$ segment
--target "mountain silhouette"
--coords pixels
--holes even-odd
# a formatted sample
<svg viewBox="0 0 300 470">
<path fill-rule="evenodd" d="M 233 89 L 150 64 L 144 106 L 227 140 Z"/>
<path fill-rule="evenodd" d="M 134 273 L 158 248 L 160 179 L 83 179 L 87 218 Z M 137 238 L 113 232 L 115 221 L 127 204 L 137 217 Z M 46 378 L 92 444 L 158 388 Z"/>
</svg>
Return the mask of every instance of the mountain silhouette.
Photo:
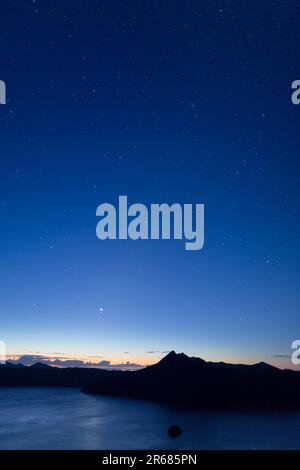
<svg viewBox="0 0 300 470">
<path fill-rule="evenodd" d="M 140 398 L 159 401 L 187 408 L 218 409 L 242 409 L 249 408 L 266 409 L 270 408 L 281 409 L 300 408 L 299 394 L 300 388 L 300 374 L 294 371 L 278 369 L 265 363 L 260 363 L 252 365 L 242 365 L 207 362 L 199 358 L 189 357 L 182 353 L 178 355 L 173 351 L 159 362 L 144 369 L 126 374 L 110 375 L 108 379 L 100 383 L 90 383 L 83 386 L 83 391 L 91 393 Z"/>
<path fill-rule="evenodd" d="M 84 393 L 143 399 L 157 401 L 184 408 L 205 409 L 300 409 L 299 393 L 300 389 L 300 373 L 292 370 L 282 370 L 263 362 L 252 365 L 234 364 L 207 362 L 199 358 L 189 357 L 183 353 L 177 354 L 173 351 L 155 364 L 136 371 L 109 371 L 97 369 L 81 368 L 60 368 L 39 364 L 30 367 L 7 364 L 0 366 L 0 386 L 48 386 L 81 387 Z"/>
</svg>

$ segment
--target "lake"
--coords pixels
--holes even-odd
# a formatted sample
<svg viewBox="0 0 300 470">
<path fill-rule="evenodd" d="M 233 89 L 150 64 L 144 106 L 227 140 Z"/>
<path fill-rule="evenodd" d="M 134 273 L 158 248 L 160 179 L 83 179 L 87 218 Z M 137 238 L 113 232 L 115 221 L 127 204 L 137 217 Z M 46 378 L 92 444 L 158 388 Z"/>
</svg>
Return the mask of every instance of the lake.
<svg viewBox="0 0 300 470">
<path fill-rule="evenodd" d="M 137 400 L 86 395 L 81 393 L 79 389 L 53 388 L 0 388 L 0 449 L 181 449 L 300 449 L 300 412 L 276 412 L 260 413 L 248 412 L 182 412 L 163 405 Z M 184 432 L 179 438 L 170 439 L 167 434 L 167 429 L 172 424 L 179 424 Z"/>
</svg>

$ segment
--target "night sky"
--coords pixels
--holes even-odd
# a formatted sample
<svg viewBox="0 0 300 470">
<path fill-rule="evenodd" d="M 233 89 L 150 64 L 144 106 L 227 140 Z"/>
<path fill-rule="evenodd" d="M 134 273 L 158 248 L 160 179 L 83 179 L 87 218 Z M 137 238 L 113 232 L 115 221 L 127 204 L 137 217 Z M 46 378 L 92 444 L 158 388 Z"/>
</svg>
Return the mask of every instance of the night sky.
<svg viewBox="0 0 300 470">
<path fill-rule="evenodd" d="M 300 1 L 250 1 L 105 0 L 15 1 L 1 0 L 0 77 L 7 85 L 7 105 L 0 105 L 0 290 L 1 340 L 5 341 L 9 355 L 33 354 L 145 364 L 155 362 L 169 349 L 213 360 L 252 362 L 263 360 L 290 368 L 289 358 L 272 356 L 290 356 L 292 340 L 300 338 L 299 172 L 300 107 L 291 103 L 291 82 L 300 78 Z M 205 247 L 199 251 L 184 251 L 184 241 L 170 240 L 99 240 L 96 236 L 96 207 L 103 202 L 116 203 L 121 194 L 128 195 L 129 203 L 205 203 Z"/>
</svg>

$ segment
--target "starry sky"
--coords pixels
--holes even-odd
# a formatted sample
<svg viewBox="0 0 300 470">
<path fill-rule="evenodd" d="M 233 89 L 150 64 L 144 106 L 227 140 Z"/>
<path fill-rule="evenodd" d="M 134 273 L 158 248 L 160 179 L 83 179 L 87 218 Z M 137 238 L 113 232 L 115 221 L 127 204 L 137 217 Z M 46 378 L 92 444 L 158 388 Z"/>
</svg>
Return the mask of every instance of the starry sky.
<svg viewBox="0 0 300 470">
<path fill-rule="evenodd" d="M 10 355 L 29 354 L 143 365 L 154 362 L 172 349 L 208 359 L 241 362 L 265 361 L 290 368 L 291 341 L 300 337 L 299 174 L 299 140 L 300 107 L 291 104 L 291 82 L 300 78 L 300 1 L 238 1 L 118 0 L 35 1 L 1 0 L 1 54 L 0 79 L 7 83 L 7 105 L 0 105 L 0 300 L 1 336 Z M 96 236 L 96 207 L 103 202 L 116 203 L 120 194 L 128 195 L 129 203 L 205 203 L 205 247 L 199 251 L 184 251 L 184 242 L 175 240 L 99 240 Z"/>
</svg>

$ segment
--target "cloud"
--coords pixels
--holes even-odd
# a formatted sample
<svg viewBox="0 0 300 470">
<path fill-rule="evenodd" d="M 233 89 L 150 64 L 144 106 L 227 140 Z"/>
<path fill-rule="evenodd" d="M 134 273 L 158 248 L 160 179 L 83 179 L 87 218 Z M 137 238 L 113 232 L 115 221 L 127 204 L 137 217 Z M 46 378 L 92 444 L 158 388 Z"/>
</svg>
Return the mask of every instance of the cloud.
<svg viewBox="0 0 300 470">
<path fill-rule="evenodd" d="M 61 352 L 48 352 L 45 354 L 54 355 L 65 355 L 65 353 Z"/>
<path fill-rule="evenodd" d="M 48 359 L 47 358 L 43 356 L 39 355 L 24 355 L 17 357 L 14 359 L 9 359 L 8 362 L 16 364 L 20 364 L 20 363 L 26 366 L 30 366 L 35 363 L 40 362 L 45 362 L 43 361 Z"/>
<path fill-rule="evenodd" d="M 146 351 L 147 354 L 167 354 L 171 351 L 163 351 L 154 350 L 150 351 Z"/>
<path fill-rule="evenodd" d="M 96 355 L 89 355 L 86 357 L 93 358 L 101 358 L 104 356 Z"/>
<path fill-rule="evenodd" d="M 291 355 L 283 355 L 277 354 L 279 355 L 272 355 L 273 358 L 291 358 Z"/>
<path fill-rule="evenodd" d="M 99 362 L 99 366 L 104 367 L 106 367 L 110 365 L 110 361 L 104 360 L 103 360 Z"/>
<path fill-rule="evenodd" d="M 23 355 L 19 356 L 13 356 L 16 357 L 7 361 L 14 364 L 22 364 L 26 366 L 30 366 L 37 363 L 41 363 L 52 366 L 59 367 L 73 367 L 92 368 L 96 368 L 110 370 L 137 370 L 145 367 L 139 364 L 132 363 L 128 361 L 124 363 L 114 364 L 107 360 L 103 360 L 96 362 L 85 361 L 78 359 L 66 359 L 59 357 L 50 357 L 42 355 Z"/>
</svg>

